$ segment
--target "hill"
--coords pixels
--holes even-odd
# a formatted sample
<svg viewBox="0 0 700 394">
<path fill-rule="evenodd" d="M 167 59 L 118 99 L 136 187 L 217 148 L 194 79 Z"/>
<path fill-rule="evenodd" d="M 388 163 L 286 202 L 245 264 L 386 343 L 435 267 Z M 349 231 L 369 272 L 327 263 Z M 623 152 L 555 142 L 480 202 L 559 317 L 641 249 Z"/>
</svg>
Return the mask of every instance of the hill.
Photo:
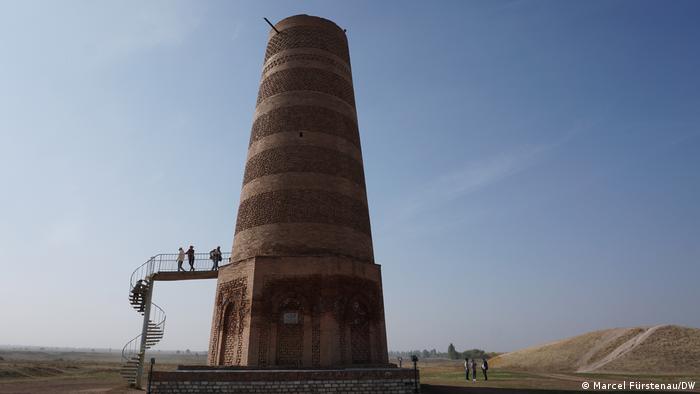
<svg viewBox="0 0 700 394">
<path fill-rule="evenodd" d="M 489 362 L 495 367 L 511 370 L 546 372 L 598 372 L 621 373 L 700 373 L 700 329 L 670 325 L 661 325 L 650 327 L 617 328 L 592 332 L 561 340 L 500 355 Z"/>
</svg>

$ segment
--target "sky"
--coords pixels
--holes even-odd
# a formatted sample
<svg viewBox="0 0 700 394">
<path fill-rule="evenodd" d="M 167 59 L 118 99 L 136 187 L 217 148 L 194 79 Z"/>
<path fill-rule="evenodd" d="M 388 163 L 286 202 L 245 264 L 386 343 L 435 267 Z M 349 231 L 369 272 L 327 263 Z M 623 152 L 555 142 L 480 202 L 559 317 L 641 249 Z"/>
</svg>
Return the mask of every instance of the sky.
<svg viewBox="0 0 700 394">
<path fill-rule="evenodd" d="M 668 323 L 700 328 L 700 73 L 700 3 L 696 1 L 538 1 L 329 2 L 147 1 L 0 1 L 0 248 L 3 258 L 0 279 L 0 345 L 75 346 L 119 349 L 140 331 L 140 317 L 127 302 L 130 272 L 153 255 L 191 244 L 204 252 L 218 245 L 230 251 L 249 135 L 269 28 L 262 17 L 275 21 L 300 12 L 329 18 L 348 31 L 376 260 L 382 266 L 388 342 L 390 350 L 447 348 L 507 351 L 599 329 Z M 207 349 L 215 281 L 156 282 L 154 299 L 168 314 L 165 337 L 158 349 Z"/>
</svg>

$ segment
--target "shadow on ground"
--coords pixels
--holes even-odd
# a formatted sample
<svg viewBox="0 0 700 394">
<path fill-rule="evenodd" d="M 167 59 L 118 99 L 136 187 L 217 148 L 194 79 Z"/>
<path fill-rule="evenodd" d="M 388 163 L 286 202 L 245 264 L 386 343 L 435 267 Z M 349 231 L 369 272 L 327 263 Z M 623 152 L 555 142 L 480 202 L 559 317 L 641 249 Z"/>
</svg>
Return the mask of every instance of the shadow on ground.
<svg viewBox="0 0 700 394">
<path fill-rule="evenodd" d="M 552 394 L 563 393 L 567 394 L 576 393 L 582 393 L 586 391 L 568 390 L 551 390 L 529 389 L 498 388 L 478 387 L 463 387 L 425 384 L 421 384 L 421 394 L 500 394 L 498 393 L 509 394 L 521 393 L 528 394 Z M 595 390 L 595 394 L 607 394 L 618 393 L 622 391 L 601 391 Z M 623 391 L 626 393 L 649 393 L 642 391 Z M 667 393 L 681 393 L 679 392 L 674 392 L 664 391 Z"/>
<path fill-rule="evenodd" d="M 490 388 L 478 387 L 462 387 L 437 385 L 421 384 L 421 393 L 424 394 L 495 394 L 502 393 L 506 394 L 523 393 L 527 394 L 544 393 L 548 394 L 565 393 L 573 393 L 576 391 L 550 390 L 524 389 Z"/>
</svg>

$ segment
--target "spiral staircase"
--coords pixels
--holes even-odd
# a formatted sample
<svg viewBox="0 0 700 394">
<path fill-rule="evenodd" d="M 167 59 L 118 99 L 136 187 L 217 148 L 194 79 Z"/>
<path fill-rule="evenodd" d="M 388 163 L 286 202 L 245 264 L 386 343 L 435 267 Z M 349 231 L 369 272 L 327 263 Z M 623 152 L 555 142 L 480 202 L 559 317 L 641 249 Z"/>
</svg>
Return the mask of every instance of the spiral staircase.
<svg viewBox="0 0 700 394">
<path fill-rule="evenodd" d="M 141 333 L 126 343 L 122 350 L 122 365 L 120 371 L 121 376 L 128 382 L 130 386 L 140 388 L 144 370 L 145 355 L 146 351 L 156 345 L 164 336 L 166 317 L 165 311 L 152 301 L 154 284 L 157 280 L 165 281 L 201 279 L 210 279 L 218 277 L 218 270 L 213 269 L 208 253 L 197 253 L 195 257 L 194 264 L 191 268 L 186 261 L 183 265 L 182 270 L 177 266 L 177 254 L 159 254 L 150 258 L 133 272 L 130 279 L 129 296 L 129 303 L 143 318 Z M 225 252 L 222 256 L 222 262 L 228 263 L 230 254 Z"/>
</svg>

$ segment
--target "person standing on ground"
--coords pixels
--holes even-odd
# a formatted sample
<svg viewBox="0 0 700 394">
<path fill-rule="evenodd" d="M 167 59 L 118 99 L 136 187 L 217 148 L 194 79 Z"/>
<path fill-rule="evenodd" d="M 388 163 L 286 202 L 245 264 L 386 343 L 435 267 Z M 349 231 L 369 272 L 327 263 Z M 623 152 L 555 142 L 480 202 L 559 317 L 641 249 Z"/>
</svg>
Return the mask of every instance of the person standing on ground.
<svg viewBox="0 0 700 394">
<path fill-rule="evenodd" d="M 178 267 L 178 272 L 182 271 L 185 272 L 185 270 L 182 266 L 184 262 L 185 254 L 185 253 L 182 247 L 180 247 L 178 251 L 177 261 Z"/>
<path fill-rule="evenodd" d="M 484 380 L 488 380 L 487 374 L 488 368 L 488 363 L 486 359 L 487 358 L 482 358 L 482 364 L 481 366 L 484 377 Z"/>
<path fill-rule="evenodd" d="M 470 366 L 469 363 L 469 359 L 465 357 L 464 366 L 466 374 L 466 381 L 469 382 L 469 370 Z"/>
<path fill-rule="evenodd" d="M 195 271 L 194 265 L 195 259 L 195 251 L 192 245 L 190 245 L 190 246 L 186 253 L 188 258 L 188 260 L 190 267 L 190 271 Z"/>
<path fill-rule="evenodd" d="M 474 360 L 473 358 L 471 362 L 472 374 L 473 382 L 476 382 L 476 378 L 477 366 L 475 358 Z"/>
</svg>

